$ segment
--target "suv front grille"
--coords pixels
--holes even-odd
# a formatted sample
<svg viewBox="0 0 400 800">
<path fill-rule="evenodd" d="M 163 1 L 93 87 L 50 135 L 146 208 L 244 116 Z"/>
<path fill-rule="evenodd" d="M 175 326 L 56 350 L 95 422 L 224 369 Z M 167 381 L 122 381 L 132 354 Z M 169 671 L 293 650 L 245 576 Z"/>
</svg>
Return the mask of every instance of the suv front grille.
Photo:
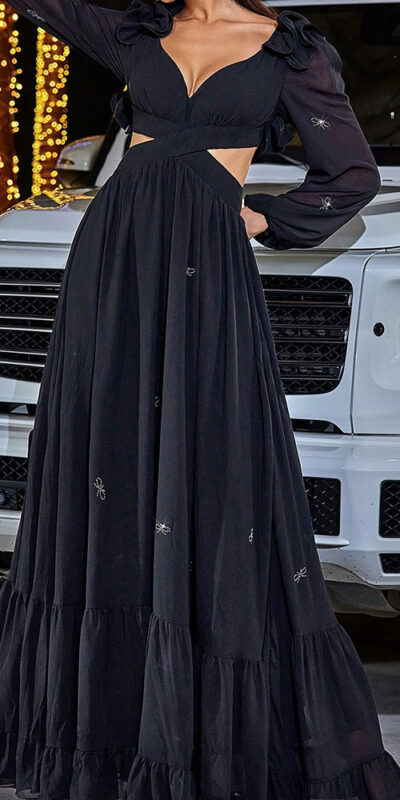
<svg viewBox="0 0 400 800">
<path fill-rule="evenodd" d="M 22 380 L 40 382 L 42 374 L 57 306 L 61 283 L 64 271 L 59 269 L 17 268 L 0 268 L 0 376 Z"/>
<path fill-rule="evenodd" d="M 385 538 L 400 538 L 400 481 L 392 480 L 386 480 L 381 483 L 380 508 L 379 535 Z"/>
<path fill-rule="evenodd" d="M 21 510 L 23 503 L 25 492 L 25 487 L 27 472 L 28 459 L 26 457 L 0 456 L 0 512 L 2 509 L 13 510 Z"/>
<path fill-rule="evenodd" d="M 340 277 L 293 275 L 260 275 L 275 344 L 283 386 L 286 394 L 317 394 L 329 392 L 336 388 L 342 377 L 345 361 L 351 313 L 352 287 L 349 281 Z"/>
<path fill-rule="evenodd" d="M 339 479 L 329 478 L 311 477 L 307 476 L 303 478 L 310 510 L 313 526 L 314 535 L 321 535 L 338 536 L 340 532 L 340 491 L 341 487 Z"/>
</svg>

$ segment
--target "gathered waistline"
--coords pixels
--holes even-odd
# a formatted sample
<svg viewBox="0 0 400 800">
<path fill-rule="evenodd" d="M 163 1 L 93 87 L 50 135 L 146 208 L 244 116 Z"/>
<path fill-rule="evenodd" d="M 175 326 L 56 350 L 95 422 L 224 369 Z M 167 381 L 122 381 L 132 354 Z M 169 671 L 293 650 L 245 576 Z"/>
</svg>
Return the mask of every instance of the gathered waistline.
<svg viewBox="0 0 400 800">
<path fill-rule="evenodd" d="M 135 107 L 134 112 L 134 131 L 152 138 L 136 144 L 128 148 L 117 170 L 125 170 L 127 166 L 137 168 L 153 161 L 179 157 L 192 166 L 226 203 L 240 210 L 242 203 L 243 187 L 234 175 L 212 155 L 208 151 L 214 149 L 221 149 L 259 146 L 263 135 L 263 128 L 226 125 L 208 125 L 190 126 L 150 114 Z"/>
<path fill-rule="evenodd" d="M 243 187 L 232 173 L 218 160 L 206 150 L 186 150 L 178 152 L 174 149 L 168 147 L 169 142 L 165 142 L 165 138 L 141 142 L 129 147 L 115 170 L 114 175 L 125 174 L 139 169 L 151 163 L 177 158 L 185 162 L 214 192 L 219 198 L 239 212 L 242 205 Z"/>
</svg>

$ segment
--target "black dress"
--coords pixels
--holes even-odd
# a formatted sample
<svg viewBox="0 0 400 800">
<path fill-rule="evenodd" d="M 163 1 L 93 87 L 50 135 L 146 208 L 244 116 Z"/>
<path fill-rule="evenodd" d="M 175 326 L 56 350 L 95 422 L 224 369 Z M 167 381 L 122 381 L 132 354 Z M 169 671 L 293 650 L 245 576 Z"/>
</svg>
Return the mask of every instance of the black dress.
<svg viewBox="0 0 400 800">
<path fill-rule="evenodd" d="M 345 95 L 337 52 L 302 14 L 281 12 L 276 30 L 255 55 L 218 70 L 189 98 L 182 74 L 161 45 L 179 5 L 150 7 L 142 0 L 133 0 L 126 13 L 93 7 L 80 0 L 12 0 L 16 10 L 113 70 L 130 88 L 113 101 L 119 123 L 156 138 L 130 148 L 88 208 L 76 232 L 67 264 L 40 391 L 30 451 L 27 490 L 11 570 L 0 594 L 0 774 L 3 785 L 16 785 L 19 796 L 58 800 L 399 800 L 400 768 L 385 749 L 367 679 L 351 641 L 333 613 L 324 586 L 299 461 L 255 259 L 240 213 L 242 186 L 206 149 L 249 145 L 279 150 L 288 139 L 285 121 L 292 118 L 300 133 L 311 165 L 303 186 L 282 196 L 246 195 L 247 205 L 266 214 L 270 230 L 260 240 L 274 248 L 311 246 L 323 241 L 367 203 L 380 188 L 376 165 Z"/>
</svg>

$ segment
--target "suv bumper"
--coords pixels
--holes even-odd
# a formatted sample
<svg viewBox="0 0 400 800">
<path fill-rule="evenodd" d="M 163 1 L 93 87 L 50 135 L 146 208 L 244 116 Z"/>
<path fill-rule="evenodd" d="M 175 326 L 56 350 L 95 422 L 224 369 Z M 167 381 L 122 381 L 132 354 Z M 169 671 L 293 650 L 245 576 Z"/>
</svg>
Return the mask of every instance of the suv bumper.
<svg viewBox="0 0 400 800">
<path fill-rule="evenodd" d="M 333 478 L 340 480 L 340 522 L 337 536 L 315 535 L 325 579 L 333 584 L 355 584 L 359 586 L 358 595 L 363 595 L 362 587 L 384 590 L 400 590 L 400 436 L 334 435 L 300 433 L 295 435 L 304 477 Z M 380 508 L 385 499 L 381 496 L 382 490 L 381 486 L 384 481 L 399 482 L 398 496 L 392 497 L 393 507 Z M 383 531 L 394 535 L 380 535 L 380 514 L 386 511 L 386 523 Z"/>
</svg>

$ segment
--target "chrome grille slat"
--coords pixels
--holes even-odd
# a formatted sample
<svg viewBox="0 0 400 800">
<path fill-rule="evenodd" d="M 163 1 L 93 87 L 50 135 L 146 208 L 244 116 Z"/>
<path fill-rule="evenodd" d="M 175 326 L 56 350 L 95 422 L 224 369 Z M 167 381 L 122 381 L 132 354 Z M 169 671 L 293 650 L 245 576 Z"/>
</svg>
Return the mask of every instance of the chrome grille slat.
<svg viewBox="0 0 400 800">
<path fill-rule="evenodd" d="M 14 349 L 8 348 L 0 348 L 0 355 L 7 357 L 8 353 L 12 353 L 16 355 L 22 355 L 27 357 L 30 356 L 34 356 L 36 357 L 41 356 L 46 357 L 47 353 L 47 350 L 32 350 L 22 349 L 12 348 Z"/>
<path fill-rule="evenodd" d="M 40 382 L 46 358 L 64 272 L 59 269 L 39 268 L 1 267 L 0 272 L 0 376 L 16 379 Z"/>
<path fill-rule="evenodd" d="M 21 367 L 21 366 L 43 368 L 44 362 L 40 363 L 25 361 L 21 361 L 8 359 L 4 359 L 0 358 L 0 365 L 11 365 Z M 0 375 L 2 374 L 0 370 Z M 24 377 L 20 379 L 25 379 Z"/>
<path fill-rule="evenodd" d="M 51 329 L 45 328 L 40 328 L 32 326 L 33 327 L 13 326 L 6 326 L 0 325 L 0 330 L 29 332 L 30 333 L 34 332 L 43 333 L 41 332 L 47 333 L 51 332 Z"/>
<path fill-rule="evenodd" d="M 4 315 L 0 314 L 0 323 L 4 323 L 6 326 L 10 326 L 16 329 L 34 330 L 38 330 L 38 325 L 44 325 L 48 323 L 52 325 L 55 317 L 38 317 L 16 316 Z M 46 327 L 41 330 L 51 331 L 52 328 Z"/>
<path fill-rule="evenodd" d="M 260 275 L 284 389 L 287 394 L 318 394 L 332 391 L 340 382 L 344 369 L 351 313 L 352 297 L 352 286 L 348 280 L 340 277 L 301 275 Z"/>
<path fill-rule="evenodd" d="M 22 292 L 6 292 L 0 291 L 0 297 L 15 297 L 22 298 L 20 297 L 39 298 L 48 298 L 50 294 L 46 293 Z M 51 293 L 51 298 L 55 294 Z"/>
<path fill-rule="evenodd" d="M 276 297 L 277 292 L 270 292 L 270 302 L 278 306 L 285 305 L 291 305 L 294 297 L 297 301 L 299 299 L 311 307 L 336 307 L 345 305 L 349 305 L 347 296 L 345 299 L 345 303 L 341 300 L 337 302 L 324 301 L 323 297 L 316 300 L 308 298 L 309 292 L 306 297 L 300 297 L 305 293 L 301 292 L 294 292 L 286 299 L 280 299 Z M 317 295 L 321 295 L 320 291 Z"/>
<path fill-rule="evenodd" d="M 291 289 L 290 287 L 277 287 L 273 289 L 274 294 L 285 293 L 287 294 L 301 291 L 303 294 L 312 295 L 317 294 L 321 294 L 321 288 L 304 287 Z M 323 290 L 323 293 L 329 296 L 330 295 L 344 296 L 351 297 L 351 291 L 343 291 L 341 292 L 337 289 L 330 289 L 328 288 Z"/>
<path fill-rule="evenodd" d="M 4 281 L 0 280 L 0 287 L 6 287 L 10 286 L 14 288 L 16 286 L 20 286 L 24 288 L 30 287 L 43 289 L 48 288 L 52 289 L 61 287 L 61 283 L 44 282 L 32 281 Z"/>
</svg>

